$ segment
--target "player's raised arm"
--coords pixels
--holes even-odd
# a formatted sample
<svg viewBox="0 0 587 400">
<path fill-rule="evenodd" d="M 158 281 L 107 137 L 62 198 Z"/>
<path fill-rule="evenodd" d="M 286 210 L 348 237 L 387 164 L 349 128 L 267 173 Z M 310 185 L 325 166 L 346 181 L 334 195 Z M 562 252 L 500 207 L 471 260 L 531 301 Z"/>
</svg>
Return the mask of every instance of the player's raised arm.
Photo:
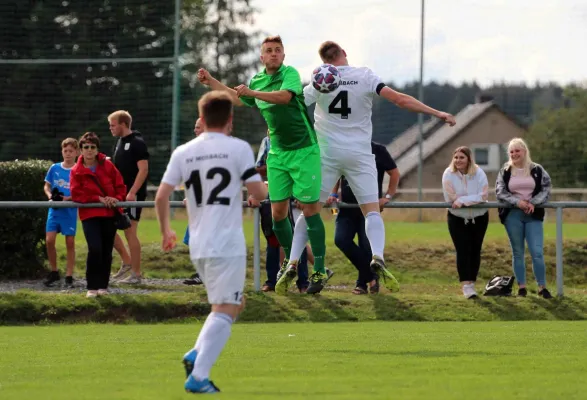
<svg viewBox="0 0 587 400">
<path fill-rule="evenodd" d="M 229 87 L 225 85 L 216 79 L 204 68 L 200 68 L 197 74 L 199 81 L 204 85 L 209 87 L 213 90 L 220 90 L 228 93 L 229 94 L 234 105 L 239 106 L 243 106 L 244 104 L 239 98 L 236 90 Z"/>
<path fill-rule="evenodd" d="M 238 97 L 247 97 L 257 99 L 273 104 L 288 104 L 291 100 L 295 94 L 287 90 L 281 90 L 270 92 L 265 92 L 253 90 L 245 85 L 240 85 L 235 88 Z"/>
<path fill-rule="evenodd" d="M 443 120 L 451 126 L 454 126 L 456 122 L 454 116 L 448 113 L 442 112 L 430 107 L 419 101 L 413 97 L 403 93 L 398 92 L 384 85 L 379 92 L 380 96 L 393 103 L 399 107 L 414 112 L 419 112 L 434 116 L 442 120 Z"/>
</svg>

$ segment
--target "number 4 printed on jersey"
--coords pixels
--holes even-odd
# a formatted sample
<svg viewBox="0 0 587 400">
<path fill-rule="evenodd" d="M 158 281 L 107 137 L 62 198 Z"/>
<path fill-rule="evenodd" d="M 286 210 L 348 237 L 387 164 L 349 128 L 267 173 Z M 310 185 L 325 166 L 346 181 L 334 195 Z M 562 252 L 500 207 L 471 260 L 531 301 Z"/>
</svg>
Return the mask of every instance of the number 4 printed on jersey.
<svg viewBox="0 0 587 400">
<path fill-rule="evenodd" d="M 327 111 L 331 114 L 340 114 L 342 119 L 348 119 L 349 114 L 351 113 L 351 109 L 348 105 L 348 91 L 342 89 L 333 100 L 330 104 Z M 340 107 L 336 106 L 340 103 Z"/>
</svg>

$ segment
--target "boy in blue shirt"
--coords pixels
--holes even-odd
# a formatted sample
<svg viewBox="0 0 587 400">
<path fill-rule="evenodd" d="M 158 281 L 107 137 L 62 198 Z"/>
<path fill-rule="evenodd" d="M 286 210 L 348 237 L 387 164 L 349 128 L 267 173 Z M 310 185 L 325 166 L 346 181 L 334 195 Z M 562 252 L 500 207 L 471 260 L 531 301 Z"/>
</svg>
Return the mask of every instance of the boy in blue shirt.
<svg viewBox="0 0 587 400">
<path fill-rule="evenodd" d="M 44 282 L 46 286 L 51 286 L 60 280 L 59 272 L 57 267 L 56 240 L 57 234 L 60 233 L 65 236 L 67 252 L 67 262 L 65 283 L 66 287 L 73 287 L 73 271 L 75 263 L 75 239 L 77 224 L 77 208 L 49 208 L 48 216 L 46 226 L 46 243 L 48 258 L 51 270 L 47 278 Z M 67 138 L 61 143 L 63 162 L 56 163 L 50 167 L 45 178 L 44 191 L 50 201 L 71 201 L 70 186 L 70 170 L 75 165 L 79 150 L 79 145 L 77 140 L 72 138 Z"/>
</svg>

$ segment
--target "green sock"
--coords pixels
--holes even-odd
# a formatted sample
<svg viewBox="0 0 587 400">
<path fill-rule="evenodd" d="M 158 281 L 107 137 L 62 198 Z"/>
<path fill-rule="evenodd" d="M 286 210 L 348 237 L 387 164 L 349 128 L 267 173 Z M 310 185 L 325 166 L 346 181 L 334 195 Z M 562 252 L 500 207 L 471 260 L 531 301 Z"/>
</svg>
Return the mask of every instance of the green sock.
<svg viewBox="0 0 587 400">
<path fill-rule="evenodd" d="M 279 221 L 273 220 L 273 230 L 280 244 L 284 250 L 286 259 L 289 260 L 290 254 L 293 238 L 293 232 L 290 220 L 286 217 L 285 219 Z"/>
<path fill-rule="evenodd" d="M 323 222 L 319 213 L 306 218 L 307 228 L 310 245 L 315 258 L 314 271 L 315 272 L 325 273 L 324 259 L 326 247 L 325 244 L 325 230 Z"/>
</svg>

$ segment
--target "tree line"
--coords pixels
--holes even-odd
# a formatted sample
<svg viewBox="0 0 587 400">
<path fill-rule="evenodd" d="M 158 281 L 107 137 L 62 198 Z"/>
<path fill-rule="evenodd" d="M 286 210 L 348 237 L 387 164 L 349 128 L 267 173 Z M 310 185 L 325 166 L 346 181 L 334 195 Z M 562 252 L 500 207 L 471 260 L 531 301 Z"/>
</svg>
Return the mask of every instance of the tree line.
<svg viewBox="0 0 587 400">
<path fill-rule="evenodd" d="M 114 143 L 108 130 L 106 115 L 117 109 L 128 109 L 134 117 L 134 127 L 145 135 L 152 157 L 150 182 L 158 183 L 169 156 L 171 143 L 172 66 L 170 62 L 117 63 L 106 60 L 100 63 L 0 64 L 0 79 L 5 82 L 0 94 L 0 161 L 33 158 L 60 160 L 59 141 L 68 136 L 79 137 L 84 131 L 96 131 L 103 141 L 103 150 L 109 154 Z M 88 2 L 57 0 L 32 1 L 6 0 L 0 6 L 0 58 L 5 59 L 109 59 L 135 57 L 148 58 L 173 56 L 174 6 L 172 1 L 148 2 L 141 0 L 99 0 Z M 179 144 L 190 139 L 197 114 L 197 101 L 205 89 L 195 81 L 195 71 L 202 65 L 228 84 L 245 83 L 259 66 L 257 54 L 261 39 L 265 33 L 255 26 L 254 19 L 258 12 L 248 0 L 183 0 L 181 12 L 181 58 Z M 543 154 L 546 160 L 557 160 L 556 151 L 568 150 L 563 143 L 569 143 L 576 162 L 582 159 L 582 143 L 576 144 L 573 136 L 585 131 L 584 110 L 583 91 L 579 88 L 566 89 L 554 83 L 531 85 L 498 83 L 483 89 L 473 81 L 458 85 L 430 82 L 424 88 L 425 102 L 433 107 L 456 113 L 482 93 L 490 94 L 506 112 L 530 129 L 529 138 L 536 156 Z M 374 140 L 386 144 L 417 121 L 417 116 L 376 98 L 373 113 Z M 256 146 L 266 132 L 266 127 L 257 110 L 241 108 L 235 114 L 235 134 Z M 584 168 L 575 168 L 572 174 L 565 174 L 564 185 L 583 186 L 587 179 L 581 172 Z M 401 85 L 387 82 L 391 87 L 414 96 L 418 93 L 417 81 Z"/>
</svg>

